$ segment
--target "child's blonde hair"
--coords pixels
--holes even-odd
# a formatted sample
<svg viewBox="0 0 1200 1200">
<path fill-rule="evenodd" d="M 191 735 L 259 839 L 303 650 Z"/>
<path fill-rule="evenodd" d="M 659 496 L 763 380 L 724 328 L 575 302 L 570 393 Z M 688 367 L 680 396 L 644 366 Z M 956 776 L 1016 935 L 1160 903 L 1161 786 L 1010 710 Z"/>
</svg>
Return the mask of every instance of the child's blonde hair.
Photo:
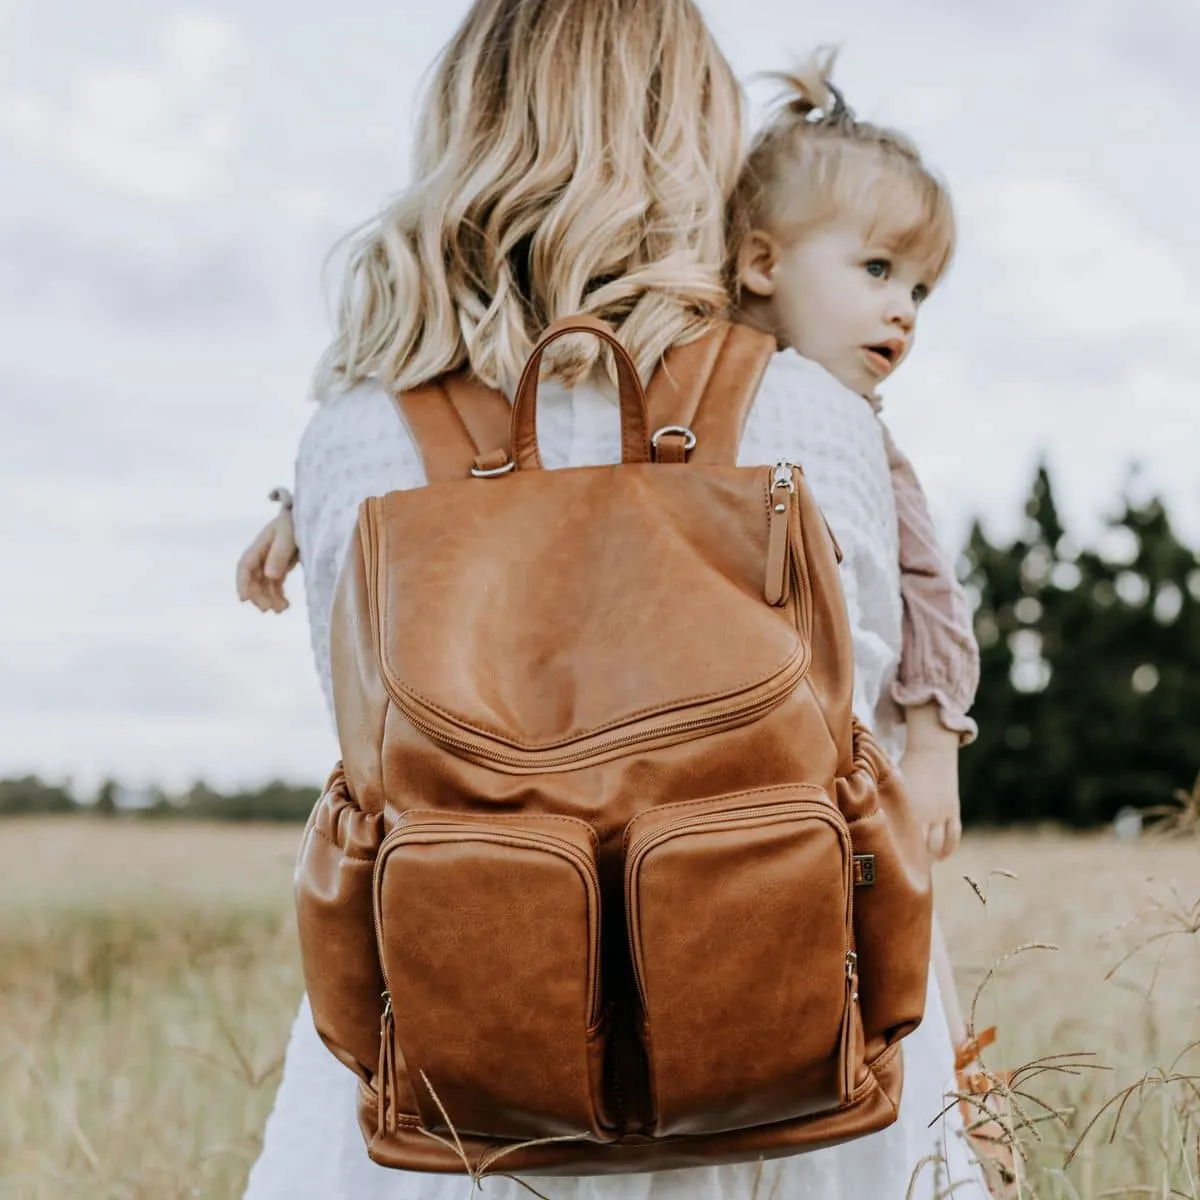
<svg viewBox="0 0 1200 1200">
<path fill-rule="evenodd" d="M 754 140 L 731 204 L 729 249 L 731 283 L 738 249 L 748 232 L 760 228 L 785 241 L 796 241 L 840 215 L 854 216 L 864 223 L 866 240 L 888 247 L 895 253 L 915 253 L 924 265 L 930 287 L 943 275 L 952 257 L 956 238 L 953 207 L 946 187 L 923 162 L 914 143 L 898 131 L 858 120 L 830 80 L 837 52 L 828 49 L 817 51 L 796 70 L 771 75 L 785 86 L 785 102 Z"/>
<path fill-rule="evenodd" d="M 345 271 L 334 340 L 323 361 L 320 382 L 348 385 L 372 375 L 394 389 L 408 389 L 465 362 L 487 383 L 511 389 L 537 336 L 550 321 L 567 313 L 587 312 L 613 324 L 644 374 L 649 372 L 668 346 L 697 335 L 730 304 L 723 277 L 727 208 L 738 177 L 744 145 L 742 91 L 692 0 L 477 0 L 440 58 L 419 119 L 413 182 L 358 238 Z M 599 351 L 590 338 L 554 363 L 555 373 L 571 383 L 589 370 Z"/>
</svg>

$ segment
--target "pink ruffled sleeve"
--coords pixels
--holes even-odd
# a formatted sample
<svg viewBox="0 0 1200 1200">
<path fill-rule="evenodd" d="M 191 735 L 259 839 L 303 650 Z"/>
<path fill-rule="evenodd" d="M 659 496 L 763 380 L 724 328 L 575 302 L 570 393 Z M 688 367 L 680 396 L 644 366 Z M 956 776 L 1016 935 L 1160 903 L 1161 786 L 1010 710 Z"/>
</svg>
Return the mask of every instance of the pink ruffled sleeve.
<svg viewBox="0 0 1200 1200">
<path fill-rule="evenodd" d="M 903 647 L 897 675 L 892 687 L 892 698 L 903 708 L 934 702 L 938 705 L 942 725 L 959 735 L 962 746 L 975 740 L 979 728 L 967 714 L 975 699 L 980 673 L 979 648 L 973 631 L 972 616 L 967 598 L 938 540 L 924 493 L 909 459 L 899 450 L 885 424 L 884 437 L 899 522 L 901 589 L 903 604 Z"/>
</svg>

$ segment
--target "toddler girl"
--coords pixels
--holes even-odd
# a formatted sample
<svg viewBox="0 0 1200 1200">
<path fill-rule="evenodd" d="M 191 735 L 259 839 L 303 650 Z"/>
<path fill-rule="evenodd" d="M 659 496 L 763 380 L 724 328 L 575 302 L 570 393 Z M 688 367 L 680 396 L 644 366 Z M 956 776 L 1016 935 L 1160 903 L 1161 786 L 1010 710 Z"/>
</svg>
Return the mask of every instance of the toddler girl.
<svg viewBox="0 0 1200 1200">
<path fill-rule="evenodd" d="M 830 79 L 834 54 L 814 56 L 795 73 L 776 76 L 787 87 L 787 103 L 756 137 L 732 205 L 730 276 L 740 319 L 773 334 L 780 343 L 818 364 L 880 412 L 878 388 L 912 352 L 919 310 L 945 272 L 954 249 L 953 208 L 943 184 L 925 167 L 915 146 L 899 132 L 857 120 Z M 890 698 L 902 712 L 907 737 L 900 769 L 925 828 L 931 856 L 948 857 L 961 837 L 957 768 L 957 750 L 978 732 L 967 714 L 979 682 L 979 655 L 967 599 L 938 543 L 922 489 L 910 463 L 883 426 L 898 517 L 898 547 L 903 613 L 903 647 Z M 959 1008 L 944 942 L 935 921 L 933 954 L 960 1071 L 960 1091 L 970 1091 L 965 1071 L 995 1030 L 970 1037 Z M 981 1126 L 975 1129 L 975 1147 L 992 1159 L 990 1180 L 1000 1195 L 1011 1182 L 1011 1155 L 991 1138 L 1000 1130 Z M 966 1124 L 979 1126 L 979 1108 L 967 1105 Z"/>
<path fill-rule="evenodd" d="M 740 319 L 774 334 L 781 344 L 816 362 L 879 411 L 878 386 L 898 368 L 912 350 L 920 308 L 942 276 L 954 251 L 954 219 L 949 196 L 902 134 L 857 120 L 829 81 L 834 55 L 815 56 L 795 74 L 778 76 L 790 90 L 787 104 L 755 139 L 732 206 L 731 276 Z M 945 858 L 960 837 L 956 769 L 957 747 L 975 737 L 975 724 L 966 716 L 978 683 L 979 661 L 966 598 L 937 542 L 924 497 L 912 467 L 884 429 L 899 519 L 898 539 L 904 613 L 903 650 L 891 697 L 904 711 L 908 745 L 904 770 L 915 803 L 923 805 L 931 853 Z"/>
</svg>

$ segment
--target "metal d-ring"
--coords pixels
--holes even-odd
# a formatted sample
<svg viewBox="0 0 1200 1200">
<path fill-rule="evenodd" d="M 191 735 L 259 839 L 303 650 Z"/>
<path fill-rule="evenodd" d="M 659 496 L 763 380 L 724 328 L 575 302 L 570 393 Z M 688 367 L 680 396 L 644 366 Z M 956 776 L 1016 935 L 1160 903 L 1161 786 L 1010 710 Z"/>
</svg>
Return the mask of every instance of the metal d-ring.
<svg viewBox="0 0 1200 1200">
<path fill-rule="evenodd" d="M 514 461 L 511 460 L 498 467 L 489 469 L 482 469 L 473 466 L 470 470 L 470 476 L 477 478 L 490 478 L 504 475 L 514 470 L 516 465 Z"/>
<path fill-rule="evenodd" d="M 696 434 L 689 428 L 678 425 L 669 425 L 656 429 L 651 438 L 651 445 L 657 449 L 660 438 L 668 434 L 679 434 L 684 436 L 684 452 L 690 452 L 697 444 Z"/>
</svg>

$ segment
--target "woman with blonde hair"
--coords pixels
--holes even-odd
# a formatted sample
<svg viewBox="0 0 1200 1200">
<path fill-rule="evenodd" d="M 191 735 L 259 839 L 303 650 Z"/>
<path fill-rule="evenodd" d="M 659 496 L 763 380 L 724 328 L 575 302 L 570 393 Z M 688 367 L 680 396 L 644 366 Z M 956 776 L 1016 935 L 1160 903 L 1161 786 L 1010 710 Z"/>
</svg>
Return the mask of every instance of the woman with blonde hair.
<svg viewBox="0 0 1200 1200">
<path fill-rule="evenodd" d="M 477 0 L 440 58 L 419 123 L 412 184 L 363 234 L 349 259 L 335 337 L 318 373 L 318 400 L 297 455 L 294 515 L 318 674 L 330 702 L 329 628 L 335 582 L 364 497 L 425 484 L 421 455 L 395 404 L 395 395 L 461 366 L 510 397 L 530 350 L 547 324 L 567 314 L 588 313 L 609 324 L 647 378 L 669 348 L 701 335 L 730 310 L 725 274 L 726 218 L 742 166 L 744 129 L 740 88 L 691 0 Z M 747 420 L 738 456 L 741 464 L 798 461 L 845 554 L 843 584 L 855 647 L 855 711 L 870 725 L 900 650 L 895 508 L 880 427 L 862 398 L 794 351 L 772 357 Z M 929 1198 L 956 1183 L 955 1196 L 983 1196 L 952 1108 L 942 1119 L 944 1084 L 954 1074 L 944 1012 L 932 977 L 924 1022 L 904 1043 L 905 1087 L 896 1123 L 849 1145 L 771 1161 L 614 1176 L 538 1177 L 537 1192 L 558 1200 L 656 1197 Z M 246 1192 L 247 1200 L 355 1200 L 460 1197 L 469 1189 L 464 1177 L 386 1170 L 368 1160 L 355 1114 L 356 1079 L 319 1041 L 305 1000 L 294 1024 L 281 1085 Z M 613 462 L 621 457 L 615 387 L 591 341 L 553 356 L 538 396 L 539 443 L 547 468 Z M 242 558 L 241 588 L 264 607 L 281 607 L 283 593 L 264 591 L 269 528 Z M 501 1200 L 526 1193 L 517 1180 L 490 1177 L 484 1187 Z M 921 1170 L 910 1194 L 910 1177 L 931 1156 L 943 1170 Z"/>
</svg>

